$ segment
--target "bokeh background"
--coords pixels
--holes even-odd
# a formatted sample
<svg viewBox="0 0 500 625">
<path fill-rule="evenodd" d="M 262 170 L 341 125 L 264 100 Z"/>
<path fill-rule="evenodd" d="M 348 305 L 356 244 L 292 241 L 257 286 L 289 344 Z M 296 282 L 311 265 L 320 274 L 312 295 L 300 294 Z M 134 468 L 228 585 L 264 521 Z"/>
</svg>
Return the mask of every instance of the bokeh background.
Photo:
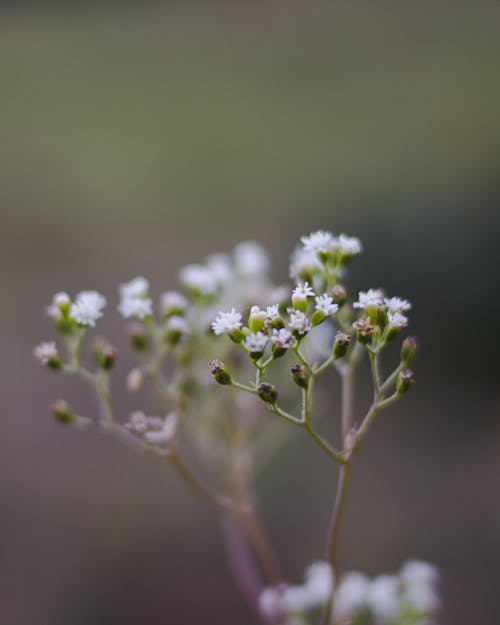
<svg viewBox="0 0 500 625">
<path fill-rule="evenodd" d="M 275 261 L 274 278 L 280 283 L 287 275 L 287 256 L 300 235 L 320 227 L 361 236 L 366 252 L 351 269 L 350 284 L 354 290 L 380 285 L 415 302 L 411 325 L 423 346 L 416 366 L 418 382 L 410 397 L 383 416 L 360 457 L 349 505 L 343 559 L 345 567 L 375 573 L 396 570 L 404 559 L 415 556 L 435 562 L 443 572 L 444 625 L 497 622 L 500 569 L 500 397 L 498 383 L 500 80 L 500 6 L 496 3 L 372 5 L 315 2 L 185 3 L 3 5 L 0 11 L 0 97 L 1 335 L 0 384 L 2 419 L 0 622 L 18 625 L 100 625 L 230 623 L 253 625 L 255 618 L 239 597 L 227 569 L 217 520 L 161 469 L 105 439 L 56 427 L 48 416 L 48 404 L 61 395 L 90 410 L 91 400 L 78 384 L 49 375 L 32 361 L 32 346 L 52 333 L 42 311 L 54 291 L 97 288 L 113 299 L 117 283 L 138 274 L 150 276 L 155 292 L 175 286 L 178 268 L 213 251 L 228 250 L 241 239 L 255 239 L 268 246 Z M 298 581 L 306 564 L 321 556 L 332 492 L 332 466 L 299 436 L 280 449 L 259 482 L 262 510 L 290 579 Z M 121 377 L 132 359 L 112 312 L 101 326 L 122 349 Z M 135 407 L 125 395 L 118 403 L 124 413 Z"/>
</svg>

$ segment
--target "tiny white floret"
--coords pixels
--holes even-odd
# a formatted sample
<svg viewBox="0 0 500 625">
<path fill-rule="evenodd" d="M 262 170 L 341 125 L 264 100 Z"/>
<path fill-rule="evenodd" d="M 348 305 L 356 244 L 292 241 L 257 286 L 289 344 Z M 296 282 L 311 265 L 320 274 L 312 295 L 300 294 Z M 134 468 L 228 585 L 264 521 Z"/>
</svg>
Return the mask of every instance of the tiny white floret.
<svg viewBox="0 0 500 625">
<path fill-rule="evenodd" d="M 389 313 L 403 312 L 407 311 L 411 309 L 411 303 L 407 300 L 397 297 L 393 297 L 389 298 L 384 298 L 384 303 Z"/>
<path fill-rule="evenodd" d="M 358 301 L 353 303 L 354 308 L 366 309 L 368 307 L 378 307 L 382 305 L 383 301 L 383 292 L 379 289 L 370 289 L 366 292 L 360 292 L 359 294 Z"/>
<path fill-rule="evenodd" d="M 242 315 L 233 308 L 228 312 L 219 312 L 219 314 L 211 325 L 213 332 L 218 336 L 232 332 L 232 331 L 240 328 L 242 324 Z"/>
<path fill-rule="evenodd" d="M 95 291 L 84 291 L 79 293 L 70 308 L 70 317 L 79 324 L 85 326 L 94 327 L 96 320 L 102 317 L 102 311 L 106 304 L 106 299 L 102 295 Z"/>
<path fill-rule="evenodd" d="M 315 254 L 322 253 L 326 253 L 330 251 L 332 245 L 335 241 L 335 239 L 331 233 L 327 231 L 319 230 L 310 234 L 310 235 L 301 237 L 301 241 L 306 252 L 314 252 Z"/>
<path fill-rule="evenodd" d="M 149 288 L 149 284 L 148 280 L 143 277 L 137 277 L 127 282 L 119 285 L 119 291 L 121 298 L 146 297 L 148 293 Z"/>
<path fill-rule="evenodd" d="M 324 313 L 326 316 L 330 316 L 336 313 L 339 309 L 338 305 L 333 303 L 332 297 L 327 294 L 323 294 L 323 295 L 315 297 L 315 303 L 316 301 L 315 309 L 319 311 Z"/>
<path fill-rule="evenodd" d="M 302 335 L 306 334 L 310 328 L 310 322 L 306 315 L 302 312 L 297 310 L 289 310 L 290 317 L 289 324 L 288 323 L 290 329 L 295 331 Z"/>
<path fill-rule="evenodd" d="M 152 302 L 150 298 L 131 297 L 127 297 L 122 299 L 118 308 L 119 311 L 124 318 L 136 318 L 141 320 L 152 315 Z"/>
<path fill-rule="evenodd" d="M 250 333 L 245 339 L 243 343 L 246 348 L 249 352 L 262 352 L 266 347 L 268 342 L 268 338 L 260 331 L 256 333 Z"/>
<path fill-rule="evenodd" d="M 390 328 L 401 329 L 408 326 L 408 318 L 398 312 L 393 313 L 395 314 L 388 313 L 387 317 L 388 319 L 388 323 Z"/>
<path fill-rule="evenodd" d="M 33 353 L 35 357 L 41 364 L 46 365 L 53 359 L 58 358 L 58 351 L 54 342 L 43 342 L 35 348 Z"/>
</svg>

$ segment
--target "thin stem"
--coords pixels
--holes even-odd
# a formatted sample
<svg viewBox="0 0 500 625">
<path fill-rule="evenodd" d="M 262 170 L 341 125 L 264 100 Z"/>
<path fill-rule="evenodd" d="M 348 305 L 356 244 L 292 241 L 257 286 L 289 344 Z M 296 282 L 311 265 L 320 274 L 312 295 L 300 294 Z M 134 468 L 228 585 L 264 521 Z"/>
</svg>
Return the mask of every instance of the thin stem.
<svg viewBox="0 0 500 625">
<path fill-rule="evenodd" d="M 375 401 L 370 408 L 356 432 L 356 436 L 350 451 L 350 456 L 352 457 L 359 447 L 362 441 L 366 436 L 375 419 L 376 415 L 382 410 L 388 407 L 397 401 L 401 396 L 396 392 L 388 398 L 379 401 Z"/>
<path fill-rule="evenodd" d="M 247 539 L 242 528 L 232 520 L 228 519 L 223 519 L 223 526 L 226 548 L 231 569 L 242 594 L 253 609 L 257 609 L 258 600 L 262 590 L 262 584 L 259 573 L 256 568 L 253 557 L 248 544 Z"/>
<path fill-rule="evenodd" d="M 326 551 L 326 557 L 332 569 L 334 582 L 332 588 L 328 601 L 323 614 L 322 625 L 331 625 L 333 601 L 335 579 L 338 578 L 339 568 L 338 556 L 340 539 L 340 534 L 344 517 L 351 471 L 351 464 L 345 464 L 340 469 L 336 498 L 331 518 Z"/>
<path fill-rule="evenodd" d="M 400 372 L 404 369 L 404 366 L 401 362 L 392 373 L 388 377 L 382 384 L 380 387 L 380 392 L 382 395 L 386 393 L 390 388 L 390 387 L 394 385 Z"/>
<path fill-rule="evenodd" d="M 337 450 L 326 441 L 309 423 L 305 423 L 304 427 L 313 440 L 333 459 L 341 464 L 345 464 L 346 461 L 342 453 Z"/>
<path fill-rule="evenodd" d="M 270 410 L 277 415 L 286 420 L 300 426 L 304 424 L 304 421 L 290 414 L 282 409 L 276 404 L 269 404 Z"/>
<path fill-rule="evenodd" d="M 378 355 L 370 351 L 368 352 L 369 356 L 370 364 L 373 383 L 374 393 L 374 398 L 378 398 L 380 391 L 380 377 L 378 361 Z"/>
<path fill-rule="evenodd" d="M 354 404 L 354 364 L 349 364 L 341 371 L 342 393 L 341 420 L 342 432 L 342 439 L 345 446 L 345 444 L 347 435 L 352 427 Z"/>
</svg>

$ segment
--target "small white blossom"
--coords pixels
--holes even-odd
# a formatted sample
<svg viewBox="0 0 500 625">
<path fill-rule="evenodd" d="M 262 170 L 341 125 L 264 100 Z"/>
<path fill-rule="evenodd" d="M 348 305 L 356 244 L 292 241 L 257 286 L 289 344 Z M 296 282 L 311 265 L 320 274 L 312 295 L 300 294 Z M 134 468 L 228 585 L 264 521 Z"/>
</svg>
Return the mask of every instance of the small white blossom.
<svg viewBox="0 0 500 625">
<path fill-rule="evenodd" d="M 288 349 L 288 348 L 292 347 L 295 342 L 295 338 L 290 331 L 284 328 L 278 329 L 274 329 L 271 335 L 270 339 L 273 344 L 279 347 Z"/>
<path fill-rule="evenodd" d="M 283 589 L 279 589 L 271 587 L 263 589 L 259 597 L 258 604 L 260 614 L 267 619 L 274 621 L 280 618 L 284 614 L 283 605 Z"/>
<path fill-rule="evenodd" d="M 118 308 L 119 311 L 124 318 L 136 318 L 142 320 L 147 317 L 152 315 L 152 302 L 150 298 L 131 297 L 127 297 L 122 299 Z"/>
<path fill-rule="evenodd" d="M 257 276 L 267 272 L 269 265 L 269 260 L 266 252 L 262 246 L 252 241 L 246 241 L 237 245 L 234 249 L 233 253 L 235 262 L 236 272 L 244 277 Z"/>
<path fill-rule="evenodd" d="M 175 291 L 169 291 L 162 294 L 160 298 L 160 310 L 162 314 L 166 314 L 172 311 L 185 311 L 188 306 L 188 300 L 181 294 Z"/>
<path fill-rule="evenodd" d="M 246 348 L 249 352 L 263 352 L 268 342 L 268 338 L 260 331 L 256 333 L 250 333 L 245 339 L 243 343 Z"/>
<path fill-rule="evenodd" d="M 333 585 L 333 576 L 331 566 L 326 562 L 315 562 L 306 569 L 305 578 L 305 584 L 307 587 L 312 601 L 318 605 L 322 605 L 328 601 Z"/>
<path fill-rule="evenodd" d="M 279 308 L 278 304 L 273 305 L 267 306 L 266 311 L 266 320 L 270 322 L 274 321 L 275 320 L 279 317 Z"/>
<path fill-rule="evenodd" d="M 399 580 L 396 576 L 388 575 L 381 575 L 371 582 L 368 593 L 368 602 L 374 614 L 376 622 L 381 624 L 394 621 L 400 614 L 402 607 L 402 603 L 400 597 L 400 584 Z"/>
<path fill-rule="evenodd" d="M 198 292 L 202 295 L 214 295 L 217 291 L 217 279 L 213 272 L 207 266 L 196 264 L 192 264 L 184 267 L 179 274 L 179 278 L 182 284 L 187 288 Z"/>
<path fill-rule="evenodd" d="M 177 316 L 173 316 L 168 319 L 166 326 L 166 330 L 169 332 L 181 334 L 188 334 L 190 330 L 187 321 L 183 317 Z"/>
<path fill-rule="evenodd" d="M 368 307 L 378 307 L 382 305 L 383 301 L 383 292 L 379 289 L 370 289 L 366 292 L 360 292 L 359 294 L 358 301 L 353 304 L 354 308 L 366 309 Z"/>
<path fill-rule="evenodd" d="M 390 298 L 384 298 L 384 303 L 389 313 L 403 312 L 407 311 L 411 309 L 411 304 L 409 301 L 402 299 L 398 297 L 392 297 Z"/>
<path fill-rule="evenodd" d="M 218 336 L 232 332 L 232 331 L 240 328 L 242 324 L 242 315 L 233 308 L 228 312 L 219 312 L 219 314 L 211 325 L 213 332 Z"/>
<path fill-rule="evenodd" d="M 175 435 L 177 428 L 178 419 L 176 413 L 170 413 L 161 423 L 159 428 L 145 433 L 145 437 L 150 443 L 162 445 L 171 441 Z"/>
<path fill-rule="evenodd" d="M 370 583 L 366 576 L 357 572 L 351 572 L 343 576 L 335 593 L 334 604 L 334 614 L 336 619 L 340 621 L 346 620 L 351 618 L 366 606 L 368 599 L 368 594 Z"/>
<path fill-rule="evenodd" d="M 96 320 L 102 317 L 102 311 L 106 304 L 106 300 L 102 295 L 95 291 L 84 291 L 79 293 L 70 308 L 70 317 L 80 325 L 94 327 Z"/>
<path fill-rule="evenodd" d="M 435 585 L 439 582 L 440 576 L 437 567 L 424 561 L 415 560 L 407 561 L 402 568 L 400 574 L 402 581 L 406 584 L 428 584 Z"/>
<path fill-rule="evenodd" d="M 315 254 L 322 253 L 326 253 L 330 251 L 332 245 L 335 241 L 335 239 L 331 233 L 326 231 L 319 230 L 310 234 L 310 235 L 301 237 L 301 241 L 306 252 L 314 252 Z"/>
<path fill-rule="evenodd" d="M 355 255 L 361 253 L 362 249 L 362 245 L 360 240 L 356 237 L 350 237 L 342 233 L 337 240 L 337 246 L 339 250 L 342 254 L 349 255 Z"/>
<path fill-rule="evenodd" d="M 58 351 L 54 342 L 43 342 L 35 348 L 33 353 L 35 358 L 42 364 L 46 365 L 52 360 L 58 358 Z"/>
<path fill-rule="evenodd" d="M 60 319 L 62 317 L 61 308 L 62 307 L 71 305 L 71 299 L 69 295 L 65 292 L 58 292 L 53 296 L 51 304 L 46 308 L 46 314 L 53 319 L 56 320 Z"/>
<path fill-rule="evenodd" d="M 415 610 L 424 614 L 434 614 L 439 610 L 441 603 L 440 599 L 434 587 L 421 583 L 412 585 L 405 589 L 404 598 L 406 603 L 410 605 Z"/>
<path fill-rule="evenodd" d="M 330 316 L 334 314 L 338 311 L 339 307 L 338 305 L 333 303 L 332 297 L 327 294 L 323 294 L 323 295 L 315 297 L 316 304 L 315 309 L 322 312 L 327 316 Z"/>
<path fill-rule="evenodd" d="M 143 277 L 137 277 L 126 283 L 119 285 L 119 291 L 121 298 L 125 299 L 130 298 L 142 298 L 147 296 L 149 288 L 149 284 L 148 280 Z"/>
<path fill-rule="evenodd" d="M 408 325 L 408 318 L 398 312 L 393 313 L 395 314 L 388 313 L 387 318 L 388 316 L 388 323 L 390 328 L 398 329 L 402 329 Z"/>
<path fill-rule="evenodd" d="M 233 272 L 231 266 L 231 259 L 227 254 L 217 253 L 218 254 L 213 254 L 208 257 L 206 263 L 208 268 L 212 273 L 217 283 L 223 285 L 229 282 L 233 276 Z"/>
<path fill-rule="evenodd" d="M 306 334 L 310 328 L 310 322 L 306 315 L 303 312 L 291 309 L 289 312 L 290 316 L 289 324 L 289 328 L 296 331 L 302 335 Z"/>
<path fill-rule="evenodd" d="M 308 282 L 300 283 L 300 281 L 292 293 L 292 301 L 305 301 L 309 297 L 313 297 L 315 294 L 313 289 L 309 286 Z"/>
<path fill-rule="evenodd" d="M 290 277 L 296 280 L 305 275 L 309 275 L 314 273 L 317 271 L 322 269 L 322 265 L 318 259 L 317 254 L 313 251 L 307 251 L 302 248 L 297 248 L 292 255 L 290 259 L 290 265 L 289 269 Z"/>
</svg>

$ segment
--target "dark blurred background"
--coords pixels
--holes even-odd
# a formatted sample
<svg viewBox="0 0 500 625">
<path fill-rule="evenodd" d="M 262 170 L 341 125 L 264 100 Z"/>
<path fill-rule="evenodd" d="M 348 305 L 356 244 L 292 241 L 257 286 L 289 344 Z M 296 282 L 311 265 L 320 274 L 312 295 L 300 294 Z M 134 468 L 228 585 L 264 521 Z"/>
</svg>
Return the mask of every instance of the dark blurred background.
<svg viewBox="0 0 500 625">
<path fill-rule="evenodd" d="M 500 576 L 500 396 L 498 386 L 500 79 L 500 4 L 359 5 L 324 3 L 184 3 L 167 4 L 53 5 L 6 5 L 0 11 L 0 207 L 2 239 L 0 249 L 2 355 L 0 370 L 3 423 L 1 441 L 2 469 L 0 622 L 18 625 L 164 625 L 168 623 L 255 623 L 228 574 L 217 521 L 166 472 L 108 440 L 55 427 L 48 415 L 48 404 L 61 395 L 90 411 L 91 401 L 78 384 L 47 374 L 32 361 L 32 345 L 53 335 L 43 310 L 54 291 L 97 288 L 113 300 L 117 283 L 138 274 L 150 276 L 155 292 L 176 286 L 176 272 L 185 263 L 249 238 L 263 242 L 273 252 L 276 282 L 285 280 L 287 255 L 300 236 L 320 227 L 361 236 L 366 249 L 349 275 L 353 290 L 379 286 L 413 301 L 412 328 L 423 346 L 416 366 L 418 382 L 410 397 L 382 417 L 361 455 L 350 498 L 343 556 L 344 566 L 377 573 L 395 570 L 409 556 L 435 561 L 443 573 L 444 624 L 498 623 L 498 584 Z M 298 581 L 306 564 L 321 556 L 332 494 L 332 466 L 299 436 L 278 452 L 259 482 L 262 509 L 290 579 Z M 132 360 L 112 310 L 100 326 L 124 349 L 119 378 Z M 125 395 L 118 404 L 125 415 L 136 405 Z"/>
</svg>

